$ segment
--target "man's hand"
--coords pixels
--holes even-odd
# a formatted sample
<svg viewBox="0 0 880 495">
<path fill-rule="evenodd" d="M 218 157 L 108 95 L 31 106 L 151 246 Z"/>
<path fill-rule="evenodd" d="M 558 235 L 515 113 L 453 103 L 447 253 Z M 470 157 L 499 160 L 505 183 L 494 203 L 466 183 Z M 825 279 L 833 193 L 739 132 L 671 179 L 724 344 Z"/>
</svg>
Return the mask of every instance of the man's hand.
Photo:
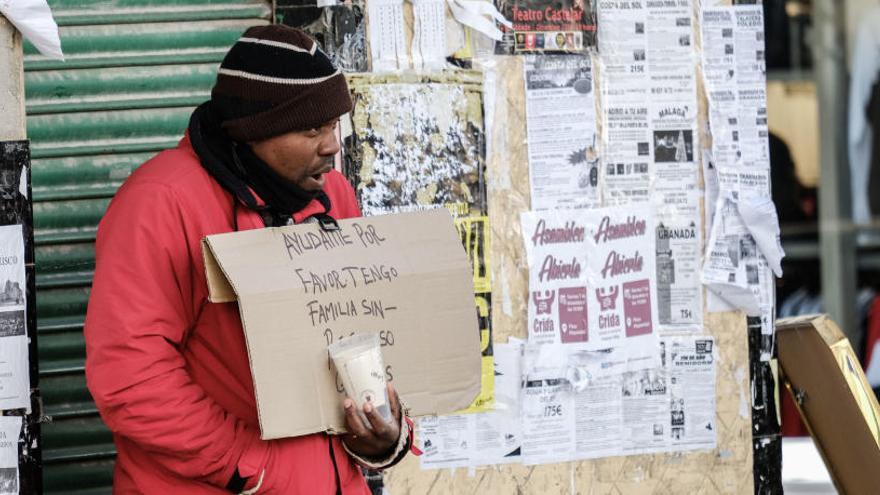
<svg viewBox="0 0 880 495">
<path fill-rule="evenodd" d="M 372 430 L 366 426 L 357 412 L 355 403 L 351 398 L 345 398 L 343 405 L 345 410 L 346 424 L 349 433 L 343 436 L 343 441 L 351 452 L 365 458 L 380 459 L 390 455 L 399 440 L 401 419 L 401 408 L 398 394 L 392 385 L 388 382 L 387 389 L 393 421 L 389 423 L 385 421 L 374 407 L 370 403 L 363 404 L 363 410 L 370 423 Z"/>
</svg>

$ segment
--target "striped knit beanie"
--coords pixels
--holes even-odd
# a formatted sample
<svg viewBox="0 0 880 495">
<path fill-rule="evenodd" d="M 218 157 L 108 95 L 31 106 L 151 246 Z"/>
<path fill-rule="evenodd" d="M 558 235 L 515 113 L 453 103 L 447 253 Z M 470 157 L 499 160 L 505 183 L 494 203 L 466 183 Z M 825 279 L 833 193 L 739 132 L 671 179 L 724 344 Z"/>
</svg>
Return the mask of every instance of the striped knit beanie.
<svg viewBox="0 0 880 495">
<path fill-rule="evenodd" d="M 216 83 L 212 90 L 211 102 L 221 121 L 222 127 L 233 140 L 244 142 L 260 141 L 289 132 L 319 127 L 350 111 L 352 103 L 345 78 L 311 37 L 301 30 L 281 25 L 266 25 L 250 27 L 232 47 L 221 63 Z"/>
</svg>

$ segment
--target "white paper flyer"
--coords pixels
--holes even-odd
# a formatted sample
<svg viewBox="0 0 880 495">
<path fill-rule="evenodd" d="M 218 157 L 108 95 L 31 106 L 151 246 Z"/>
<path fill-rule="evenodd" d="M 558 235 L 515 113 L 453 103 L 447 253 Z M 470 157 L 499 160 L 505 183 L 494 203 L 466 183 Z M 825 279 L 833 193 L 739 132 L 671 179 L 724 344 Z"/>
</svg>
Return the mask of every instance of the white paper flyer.
<svg viewBox="0 0 880 495">
<path fill-rule="evenodd" d="M 532 207 L 536 211 L 563 207 L 574 208 L 592 207 L 598 204 L 598 181 L 599 167 L 595 101 L 591 61 L 589 55 L 544 55 L 526 57 L 524 63 L 526 94 L 526 110 L 528 149 Z"/>
<path fill-rule="evenodd" d="M 561 210 L 523 213 L 521 219 L 529 266 L 529 342 L 533 344 L 575 344 L 585 349 L 607 349 L 620 347 L 615 352 L 625 351 L 628 370 L 653 366 L 659 329 L 656 295 L 656 233 L 651 209 L 646 207 L 612 207 L 587 210 Z"/>
<path fill-rule="evenodd" d="M 0 226 L 0 409 L 30 408 L 28 341 L 26 329 L 26 317 L 25 298 L 26 292 L 23 231 L 21 225 Z"/>
<path fill-rule="evenodd" d="M 18 463 L 18 442 L 22 426 L 22 418 L 19 416 L 0 416 L 0 495 L 17 495 L 19 492 L 18 480 L 19 482 Z"/>
</svg>

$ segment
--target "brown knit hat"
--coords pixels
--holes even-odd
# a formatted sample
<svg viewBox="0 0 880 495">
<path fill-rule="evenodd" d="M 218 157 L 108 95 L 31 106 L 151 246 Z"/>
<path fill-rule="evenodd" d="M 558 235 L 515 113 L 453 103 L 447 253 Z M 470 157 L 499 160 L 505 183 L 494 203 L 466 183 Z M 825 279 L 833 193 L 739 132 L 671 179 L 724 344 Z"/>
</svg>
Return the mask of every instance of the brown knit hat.
<svg viewBox="0 0 880 495">
<path fill-rule="evenodd" d="M 220 66 L 216 83 L 212 90 L 211 101 L 222 122 L 222 127 L 233 140 L 244 142 L 259 141 L 294 131 L 316 128 L 352 110 L 352 102 L 345 78 L 311 37 L 301 30 L 281 25 L 266 25 L 249 28 L 228 52 Z"/>
</svg>

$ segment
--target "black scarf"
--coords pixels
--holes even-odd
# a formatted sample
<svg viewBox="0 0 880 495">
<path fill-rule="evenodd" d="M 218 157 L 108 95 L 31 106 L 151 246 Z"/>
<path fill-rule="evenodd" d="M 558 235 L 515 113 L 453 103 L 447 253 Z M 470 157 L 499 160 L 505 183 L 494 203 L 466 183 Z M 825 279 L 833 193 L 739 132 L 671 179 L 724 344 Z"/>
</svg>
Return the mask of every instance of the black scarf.
<svg viewBox="0 0 880 495">
<path fill-rule="evenodd" d="M 319 217 L 326 216 L 331 207 L 330 199 L 323 190 L 315 191 L 306 191 L 277 173 L 255 154 L 247 144 L 232 141 L 221 128 L 219 120 L 209 101 L 196 108 L 191 117 L 188 130 L 191 143 L 202 165 L 223 188 L 231 192 L 235 198 L 235 207 L 239 201 L 260 214 L 266 227 L 286 225 L 293 214 L 305 208 L 311 201 L 317 199 L 326 209 Z M 251 188 L 266 204 L 259 205 L 255 196 L 251 192 Z M 235 211 L 232 213 L 236 231 Z"/>
</svg>

